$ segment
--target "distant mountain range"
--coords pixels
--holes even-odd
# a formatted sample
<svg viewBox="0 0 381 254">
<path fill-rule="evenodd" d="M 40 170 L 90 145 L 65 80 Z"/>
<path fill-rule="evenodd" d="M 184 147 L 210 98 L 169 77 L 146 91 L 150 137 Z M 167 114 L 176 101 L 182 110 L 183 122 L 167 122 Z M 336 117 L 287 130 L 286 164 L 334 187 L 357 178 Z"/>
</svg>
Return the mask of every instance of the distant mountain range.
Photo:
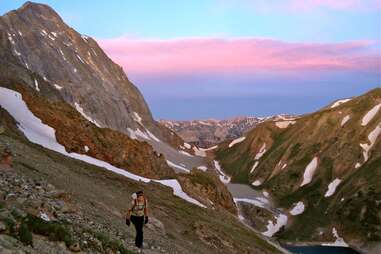
<svg viewBox="0 0 381 254">
<path fill-rule="evenodd" d="M 233 139 L 241 136 L 248 131 L 255 127 L 259 123 L 269 120 L 274 120 L 293 118 L 291 115 L 276 115 L 278 116 L 262 117 L 239 117 L 222 120 L 211 119 L 182 121 L 168 120 L 160 120 L 159 122 L 166 127 L 177 133 L 185 142 L 204 148 L 212 147 L 213 146 L 228 139 Z"/>
</svg>

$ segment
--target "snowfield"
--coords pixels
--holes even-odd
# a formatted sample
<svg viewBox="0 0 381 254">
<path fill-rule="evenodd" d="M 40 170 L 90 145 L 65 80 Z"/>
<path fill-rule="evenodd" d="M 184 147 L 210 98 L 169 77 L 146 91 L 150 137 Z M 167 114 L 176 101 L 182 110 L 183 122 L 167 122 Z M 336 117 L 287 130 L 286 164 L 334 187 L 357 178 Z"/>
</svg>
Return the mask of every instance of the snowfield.
<svg viewBox="0 0 381 254">
<path fill-rule="evenodd" d="M 341 123 L 341 127 L 343 127 L 350 119 L 351 118 L 350 115 L 346 115 L 342 120 Z"/>
<path fill-rule="evenodd" d="M 139 123 L 140 125 L 144 125 L 142 123 L 142 118 L 137 112 L 133 112 L 132 116 L 134 120 L 135 121 Z"/>
<path fill-rule="evenodd" d="M 230 148 L 234 146 L 234 145 L 242 142 L 247 138 L 245 137 L 241 137 L 239 138 L 238 138 L 234 140 L 230 143 L 228 147 Z"/>
<path fill-rule="evenodd" d="M 261 181 L 257 180 L 253 182 L 252 185 L 255 186 L 259 186 L 263 183 Z"/>
<path fill-rule="evenodd" d="M 268 203 L 268 201 L 264 199 L 257 198 L 253 199 L 245 198 L 234 198 L 233 201 L 237 204 L 238 202 L 242 202 L 246 203 L 251 204 L 258 207 L 265 208 Z"/>
<path fill-rule="evenodd" d="M 321 245 L 328 246 L 345 247 L 349 247 L 349 246 L 345 241 L 344 239 L 339 236 L 337 231 L 335 227 L 333 227 L 332 232 L 333 235 L 336 239 L 337 240 L 333 243 L 324 243 Z"/>
<path fill-rule="evenodd" d="M 287 224 L 288 218 L 287 216 L 283 214 L 278 214 L 280 215 L 276 216 L 276 221 L 275 223 L 269 219 L 267 227 L 267 231 L 261 233 L 266 236 L 271 237 L 281 229 L 281 228 Z"/>
<path fill-rule="evenodd" d="M 370 142 L 370 144 L 366 143 L 362 144 L 359 145 L 363 148 L 364 164 L 369 158 L 369 152 L 374 145 L 378 137 L 381 133 L 381 121 L 372 132 L 368 135 L 368 139 Z"/>
<path fill-rule="evenodd" d="M 206 171 L 207 171 L 208 168 L 205 166 L 199 166 L 196 168 L 205 172 Z"/>
<path fill-rule="evenodd" d="M 256 155 L 254 159 L 257 160 L 259 160 L 266 152 L 266 143 L 264 143 L 260 149 L 260 150 Z"/>
<path fill-rule="evenodd" d="M 214 160 L 214 164 L 215 168 L 219 174 L 219 179 L 220 177 L 221 182 L 226 183 L 224 184 L 230 183 L 231 179 L 232 178 L 226 175 L 225 174 L 222 169 L 218 161 Z"/>
<path fill-rule="evenodd" d="M 303 177 L 303 181 L 301 185 L 299 186 L 301 187 L 310 183 L 311 182 L 315 171 L 318 165 L 318 157 L 314 157 L 310 163 L 307 166 L 304 173 Z"/>
<path fill-rule="evenodd" d="M 176 164 L 168 160 L 166 161 L 169 166 L 173 168 L 183 170 L 181 171 L 186 171 L 188 174 L 190 171 L 190 170 L 182 166 Z"/>
<path fill-rule="evenodd" d="M 368 112 L 365 115 L 362 120 L 361 126 L 366 126 L 375 116 L 378 112 L 381 107 L 381 103 L 375 106 Z"/>
<path fill-rule="evenodd" d="M 274 124 L 279 128 L 283 129 L 289 127 L 289 126 L 294 124 L 297 122 L 295 121 L 279 121 Z"/>
<path fill-rule="evenodd" d="M 324 196 L 326 197 L 330 197 L 331 196 L 335 193 L 336 189 L 341 182 L 341 180 L 337 178 L 335 179 L 328 185 L 328 189 Z"/>
<path fill-rule="evenodd" d="M 340 106 L 340 105 L 349 101 L 351 101 L 351 99 L 341 99 L 343 100 L 339 100 L 334 103 L 331 107 L 332 108 L 334 108 Z"/>
<path fill-rule="evenodd" d="M 303 213 L 305 209 L 305 206 L 303 202 L 301 201 L 300 201 L 290 210 L 290 214 L 294 216 L 299 215 Z"/>
<path fill-rule="evenodd" d="M 75 102 L 74 105 L 75 103 L 75 109 L 86 119 L 94 124 L 98 127 L 101 128 L 100 124 L 99 124 L 94 120 L 92 118 L 85 114 L 83 109 L 79 104 Z"/>
<path fill-rule="evenodd" d="M 255 161 L 254 165 L 253 166 L 250 171 L 250 174 L 254 172 L 254 171 L 258 165 L 259 163 L 259 161 Z"/>
<path fill-rule="evenodd" d="M 99 167 L 102 167 L 108 170 L 136 181 L 140 181 L 148 183 L 152 181 L 160 183 L 173 189 L 173 194 L 193 204 L 206 208 L 205 206 L 185 193 L 182 189 L 178 181 L 173 179 L 165 180 L 154 180 L 136 175 L 125 170 L 116 167 L 104 161 L 99 160 L 89 156 L 75 153 L 68 153 L 62 145 L 57 142 L 54 129 L 47 125 L 46 125 L 29 110 L 20 93 L 14 91 L 6 88 L 0 87 L 0 105 L 9 112 L 10 115 L 17 121 L 19 130 L 23 132 L 27 139 L 33 143 L 39 144 L 45 148 L 55 151 L 69 157 L 80 160 Z"/>
</svg>

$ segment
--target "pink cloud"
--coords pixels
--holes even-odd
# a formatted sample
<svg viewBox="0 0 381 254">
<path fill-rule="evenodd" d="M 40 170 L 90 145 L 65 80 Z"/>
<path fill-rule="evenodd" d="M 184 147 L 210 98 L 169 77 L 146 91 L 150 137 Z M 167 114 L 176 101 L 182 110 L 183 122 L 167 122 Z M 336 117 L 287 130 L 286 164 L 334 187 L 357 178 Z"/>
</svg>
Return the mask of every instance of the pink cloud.
<svg viewBox="0 0 381 254">
<path fill-rule="evenodd" d="M 340 43 L 290 43 L 276 40 L 247 38 L 235 39 L 196 38 L 169 40 L 136 40 L 128 38 L 118 38 L 106 40 L 98 40 L 101 46 L 113 60 L 122 66 L 127 73 L 150 74 L 189 74 L 193 73 L 250 72 L 265 71 L 294 72 L 310 70 L 317 71 L 335 70 L 352 71 L 381 72 L 381 57 L 379 43 L 368 41 L 359 41 Z"/>
</svg>

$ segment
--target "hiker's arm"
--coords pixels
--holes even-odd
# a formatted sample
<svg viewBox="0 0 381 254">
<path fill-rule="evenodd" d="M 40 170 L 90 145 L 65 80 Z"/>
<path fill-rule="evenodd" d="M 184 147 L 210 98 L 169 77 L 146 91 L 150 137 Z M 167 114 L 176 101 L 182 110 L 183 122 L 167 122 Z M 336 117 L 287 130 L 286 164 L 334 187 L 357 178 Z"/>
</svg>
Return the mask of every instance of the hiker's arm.
<svg viewBox="0 0 381 254">
<path fill-rule="evenodd" d="M 146 202 L 144 210 L 144 216 L 147 217 L 148 217 L 148 200 L 144 201 Z"/>
</svg>

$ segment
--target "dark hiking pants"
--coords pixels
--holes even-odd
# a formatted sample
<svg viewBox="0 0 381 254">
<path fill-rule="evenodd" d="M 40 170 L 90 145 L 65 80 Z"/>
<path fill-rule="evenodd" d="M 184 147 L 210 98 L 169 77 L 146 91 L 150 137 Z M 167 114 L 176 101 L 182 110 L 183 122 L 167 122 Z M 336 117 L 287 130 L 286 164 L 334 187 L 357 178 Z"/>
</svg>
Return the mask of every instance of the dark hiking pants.
<svg viewBox="0 0 381 254">
<path fill-rule="evenodd" d="M 131 216 L 131 221 L 133 224 L 136 230 L 135 246 L 139 248 L 142 248 L 143 240 L 143 230 L 144 220 L 144 216 Z"/>
</svg>

